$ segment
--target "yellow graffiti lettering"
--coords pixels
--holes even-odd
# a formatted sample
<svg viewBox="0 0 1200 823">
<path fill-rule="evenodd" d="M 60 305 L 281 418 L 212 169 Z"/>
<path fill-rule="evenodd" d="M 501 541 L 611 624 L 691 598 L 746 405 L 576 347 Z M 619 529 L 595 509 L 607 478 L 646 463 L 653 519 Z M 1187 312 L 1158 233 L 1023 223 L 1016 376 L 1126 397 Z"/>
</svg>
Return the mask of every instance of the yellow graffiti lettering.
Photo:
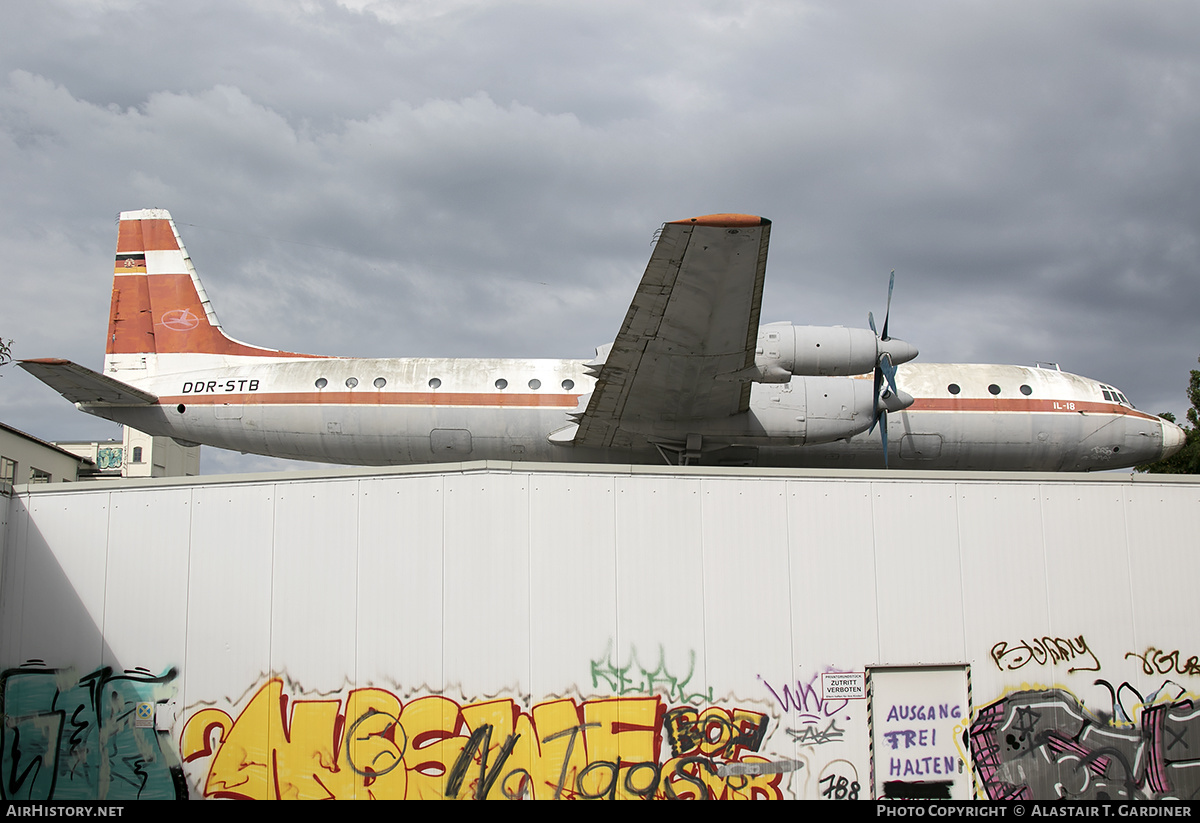
<svg viewBox="0 0 1200 823">
<path fill-rule="evenodd" d="M 179 742 L 185 762 L 209 761 L 203 792 L 206 797 L 261 799 L 467 799 L 684 798 L 742 799 L 780 797 L 780 775 L 772 770 L 722 777 L 721 765 L 759 747 L 767 716 L 742 709 L 667 707 L 659 696 L 626 696 L 580 702 L 559 698 L 534 705 L 527 713 L 510 698 L 462 705 L 444 696 L 421 696 L 405 703 L 386 689 L 354 689 L 344 699 L 288 700 L 280 679 L 271 679 L 254 694 L 234 721 L 224 710 L 201 708 L 187 720 Z M 665 736 L 669 736 L 674 757 L 662 763 Z M 770 762 L 756 755 L 743 758 L 742 763 Z"/>
</svg>

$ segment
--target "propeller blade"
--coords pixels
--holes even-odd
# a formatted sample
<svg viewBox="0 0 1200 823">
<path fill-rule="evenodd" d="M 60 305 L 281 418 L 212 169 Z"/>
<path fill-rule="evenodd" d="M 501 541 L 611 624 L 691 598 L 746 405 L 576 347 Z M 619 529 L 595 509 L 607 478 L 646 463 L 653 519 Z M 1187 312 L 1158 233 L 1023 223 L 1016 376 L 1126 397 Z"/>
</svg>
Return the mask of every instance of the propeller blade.
<svg viewBox="0 0 1200 823">
<path fill-rule="evenodd" d="M 882 387 L 883 377 L 881 370 L 878 364 L 874 370 L 874 381 L 873 394 L 875 406 L 872 423 L 868 433 L 869 434 L 873 433 L 875 427 L 879 420 L 879 411 L 880 391 Z"/>
<path fill-rule="evenodd" d="M 889 354 L 885 352 L 879 359 L 878 369 L 886 379 L 890 388 L 893 393 L 897 393 L 897 387 L 895 381 L 896 368 L 891 362 Z"/>
<path fill-rule="evenodd" d="M 873 312 L 869 311 L 868 316 L 869 326 L 873 332 L 878 336 L 873 316 Z"/>
<path fill-rule="evenodd" d="M 893 269 L 890 276 L 889 284 L 888 295 L 885 313 L 885 318 L 882 333 L 879 337 L 885 341 L 889 340 L 888 330 L 890 315 L 890 304 L 894 287 L 895 273 Z"/>
<path fill-rule="evenodd" d="M 887 411 L 885 409 L 880 412 L 879 417 L 881 424 L 880 428 L 883 451 L 884 464 L 886 470 L 888 467 L 888 445 L 887 422 Z"/>
</svg>

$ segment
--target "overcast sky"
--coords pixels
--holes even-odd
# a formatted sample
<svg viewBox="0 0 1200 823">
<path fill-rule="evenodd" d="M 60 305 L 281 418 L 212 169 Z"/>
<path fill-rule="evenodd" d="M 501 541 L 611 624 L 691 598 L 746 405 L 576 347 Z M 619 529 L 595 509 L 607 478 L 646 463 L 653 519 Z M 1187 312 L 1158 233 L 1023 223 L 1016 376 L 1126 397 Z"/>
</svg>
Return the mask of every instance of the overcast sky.
<svg viewBox="0 0 1200 823">
<path fill-rule="evenodd" d="M 1183 413 L 1187 378 L 1200 350 L 1200 5 L 1193 2 L 623 2 L 208 0 L 204 3 L 42 0 L 0 3 L 0 254 L 4 267 L 0 333 L 19 358 L 54 356 L 101 368 L 119 210 L 169 208 L 227 332 L 250 343 L 312 353 L 372 356 L 589 357 L 618 330 L 661 222 L 721 211 L 761 214 L 774 221 L 762 320 L 865 326 L 868 310 L 882 315 L 889 270 L 898 272 L 890 331 L 920 347 L 923 362 L 1059 363 L 1063 369 L 1115 384 L 1144 410 Z M 0 373 L 0 420 L 45 439 L 119 438 L 118 426 L 78 412 L 52 390 L 10 365 Z M 206 473 L 271 464 L 205 448 Z"/>
</svg>

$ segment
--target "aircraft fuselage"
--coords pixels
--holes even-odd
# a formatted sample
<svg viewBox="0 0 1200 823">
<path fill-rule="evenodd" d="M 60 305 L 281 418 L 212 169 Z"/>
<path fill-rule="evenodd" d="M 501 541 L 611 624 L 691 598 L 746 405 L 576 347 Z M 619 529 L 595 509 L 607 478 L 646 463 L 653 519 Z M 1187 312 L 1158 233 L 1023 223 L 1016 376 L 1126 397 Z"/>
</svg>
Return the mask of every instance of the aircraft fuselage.
<svg viewBox="0 0 1200 823">
<path fill-rule="evenodd" d="M 857 380 L 838 377 L 793 377 L 788 383 L 752 384 L 749 414 L 713 420 L 649 420 L 628 442 L 605 449 L 586 449 L 550 441 L 596 383 L 583 360 L 515 359 L 229 358 L 217 369 L 208 355 L 169 354 L 109 356 L 107 375 L 136 385 L 159 396 L 158 404 L 140 407 L 91 407 L 84 410 L 160 435 L 278 457 L 361 465 L 385 465 L 489 459 L 552 462 L 660 462 L 673 456 L 670 446 L 700 432 L 699 463 L 712 465 L 883 467 L 881 440 L 867 434 L 871 418 L 854 408 L 852 394 L 873 391 L 869 374 Z M 1106 388 L 1097 382 L 1053 369 L 990 365 L 910 363 L 897 368 L 898 387 L 915 397 L 913 406 L 889 416 L 889 465 L 895 468 L 1089 471 L 1129 466 L 1158 459 L 1174 434 L 1160 419 L 1103 395 Z"/>
</svg>

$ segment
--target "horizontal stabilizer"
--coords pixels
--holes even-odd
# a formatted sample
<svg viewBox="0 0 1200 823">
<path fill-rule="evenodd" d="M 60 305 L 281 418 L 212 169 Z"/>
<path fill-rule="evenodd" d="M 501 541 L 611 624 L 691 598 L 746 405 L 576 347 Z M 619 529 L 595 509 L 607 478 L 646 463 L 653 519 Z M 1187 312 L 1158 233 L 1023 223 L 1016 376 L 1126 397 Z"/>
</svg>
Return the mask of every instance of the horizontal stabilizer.
<svg viewBox="0 0 1200 823">
<path fill-rule="evenodd" d="M 71 402 L 84 405 L 123 406 L 154 405 L 159 397 L 67 360 L 57 359 L 35 359 L 18 361 L 21 367 L 60 393 Z"/>
</svg>

